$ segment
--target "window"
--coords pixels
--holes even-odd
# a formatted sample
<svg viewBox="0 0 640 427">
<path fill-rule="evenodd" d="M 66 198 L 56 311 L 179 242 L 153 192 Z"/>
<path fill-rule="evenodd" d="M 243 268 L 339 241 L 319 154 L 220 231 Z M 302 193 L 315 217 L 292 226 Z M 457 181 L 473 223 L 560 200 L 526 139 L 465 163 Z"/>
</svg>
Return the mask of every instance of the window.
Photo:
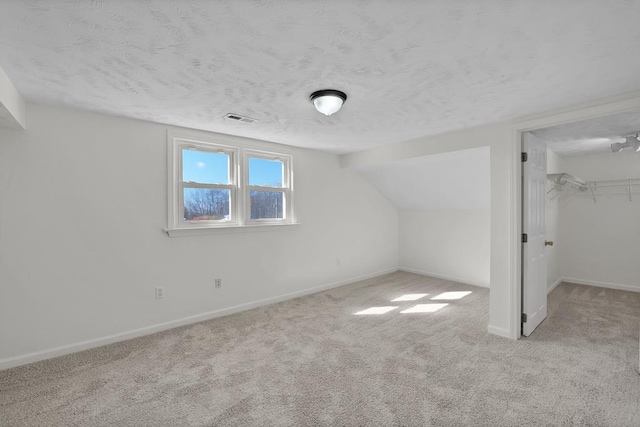
<svg viewBox="0 0 640 427">
<path fill-rule="evenodd" d="M 170 235 L 177 230 L 196 230 L 262 225 L 293 224 L 292 155 L 262 151 L 222 144 L 200 138 L 193 139 L 177 136 L 169 133 L 169 180 L 168 184 L 169 222 L 167 231 Z"/>
<path fill-rule="evenodd" d="M 288 221 L 291 217 L 291 191 L 290 187 L 291 175 L 290 170 L 291 156 L 248 150 L 245 153 L 245 165 L 248 175 L 247 181 L 246 202 L 247 209 L 246 218 L 250 224 Z"/>
<path fill-rule="evenodd" d="M 234 225 L 238 225 L 238 216 L 237 201 L 238 197 L 237 168 L 238 149 L 234 147 L 215 145 L 191 140 L 175 138 L 174 143 L 174 159 L 175 181 L 171 184 L 175 189 L 175 195 L 172 208 L 174 212 L 173 228 Z"/>
</svg>

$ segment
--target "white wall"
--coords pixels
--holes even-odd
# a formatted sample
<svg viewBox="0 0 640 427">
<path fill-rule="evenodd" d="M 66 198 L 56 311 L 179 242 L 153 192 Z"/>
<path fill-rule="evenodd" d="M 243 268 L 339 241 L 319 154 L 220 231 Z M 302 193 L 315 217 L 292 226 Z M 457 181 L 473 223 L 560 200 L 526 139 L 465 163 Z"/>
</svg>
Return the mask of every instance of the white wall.
<svg viewBox="0 0 640 427">
<path fill-rule="evenodd" d="M 520 180 L 513 178 L 519 174 L 519 149 L 518 134 L 514 125 L 507 123 L 499 123 L 494 125 L 472 128 L 440 135 L 430 136 L 400 143 L 392 144 L 342 156 L 342 167 L 360 169 L 399 160 L 408 159 L 481 147 L 490 147 L 490 285 L 490 307 L 488 331 L 494 334 L 515 339 L 520 336 L 519 249 L 520 245 L 519 238 L 520 233 L 518 207 L 518 195 Z"/>
<path fill-rule="evenodd" d="M 489 209 L 479 210 L 470 210 L 451 209 L 447 210 L 400 210 L 400 268 L 404 270 L 447 279 L 478 286 L 489 287 L 490 280 L 490 213 Z"/>
<path fill-rule="evenodd" d="M 28 104 L 29 126 L 26 131 L 0 129 L 0 368 L 7 367 L 155 330 L 175 325 L 177 318 L 187 322 L 216 315 L 216 311 L 292 293 L 300 293 L 396 269 L 398 262 L 398 215 L 396 209 L 357 172 L 341 169 L 338 156 L 302 149 L 293 149 L 297 216 L 301 225 L 258 231 L 229 232 L 212 235 L 170 238 L 163 230 L 167 225 L 167 126 L 83 112 Z M 165 286 L 167 296 L 162 301 L 154 298 L 154 286 Z M 225 282 L 222 289 L 214 290 L 213 279 L 219 277 Z"/>
<path fill-rule="evenodd" d="M 360 170 L 400 211 L 400 269 L 484 287 L 489 287 L 490 255 L 490 147 L 476 148 L 395 161 L 364 167 Z"/>
<path fill-rule="evenodd" d="M 631 202 L 626 194 L 599 196 L 596 204 L 589 195 L 568 197 L 560 202 L 559 234 L 560 242 L 560 259 L 562 266 L 562 275 L 567 281 L 640 291 L 640 194 L 633 195 Z M 563 170 L 588 181 L 640 178 L 640 153 L 625 151 L 619 153 L 609 153 L 563 159 Z"/>
<path fill-rule="evenodd" d="M 547 263 L 547 288 L 550 290 L 559 284 L 562 278 L 561 263 L 559 254 L 562 249 L 563 245 L 560 239 L 559 226 L 559 218 L 560 214 L 558 197 L 551 201 L 547 196 L 545 208 L 546 234 L 546 239 L 554 242 L 554 246 L 546 246 L 545 252 Z M 563 167 L 563 158 L 553 151 L 547 150 L 547 174 L 566 172 Z"/>
</svg>

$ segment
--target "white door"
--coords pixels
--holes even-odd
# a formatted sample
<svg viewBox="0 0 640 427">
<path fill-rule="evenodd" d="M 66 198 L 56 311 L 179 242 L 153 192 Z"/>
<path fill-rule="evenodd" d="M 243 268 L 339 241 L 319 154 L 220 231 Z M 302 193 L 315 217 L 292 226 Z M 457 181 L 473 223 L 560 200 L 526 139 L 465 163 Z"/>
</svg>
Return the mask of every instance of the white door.
<svg viewBox="0 0 640 427">
<path fill-rule="evenodd" d="M 523 203 L 522 226 L 523 239 L 522 248 L 522 334 L 528 337 L 545 318 L 547 314 L 547 270 L 545 254 L 545 209 L 546 187 L 546 143 L 540 140 L 530 133 L 524 133 L 523 138 L 522 151 L 526 154 L 526 160 L 522 164 L 523 187 L 522 196 Z"/>
</svg>

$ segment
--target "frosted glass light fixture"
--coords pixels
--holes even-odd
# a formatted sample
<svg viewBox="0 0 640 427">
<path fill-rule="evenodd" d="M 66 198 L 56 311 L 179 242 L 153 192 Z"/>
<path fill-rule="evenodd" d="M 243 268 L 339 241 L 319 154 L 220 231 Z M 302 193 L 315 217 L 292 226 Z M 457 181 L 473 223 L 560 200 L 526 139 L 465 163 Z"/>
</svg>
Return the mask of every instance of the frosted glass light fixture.
<svg viewBox="0 0 640 427">
<path fill-rule="evenodd" d="M 329 116 L 340 110 L 347 97 L 345 93 L 337 90 L 329 89 L 315 91 L 310 95 L 310 99 L 314 104 L 315 108 L 321 113 Z"/>
</svg>

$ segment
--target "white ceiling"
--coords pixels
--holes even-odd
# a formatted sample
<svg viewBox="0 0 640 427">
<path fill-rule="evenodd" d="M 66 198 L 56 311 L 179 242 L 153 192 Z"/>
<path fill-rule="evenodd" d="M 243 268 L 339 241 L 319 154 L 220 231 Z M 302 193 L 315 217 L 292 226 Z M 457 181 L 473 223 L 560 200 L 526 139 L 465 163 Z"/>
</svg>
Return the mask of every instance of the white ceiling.
<svg viewBox="0 0 640 427">
<path fill-rule="evenodd" d="M 640 1 L 569 0 L 559 1 L 478 0 L 403 1 L 393 0 L 346 1 L 265 1 L 59 0 L 3 0 L 0 16 L 0 65 L 28 101 L 61 105 L 341 153 L 502 120 L 640 89 L 640 55 L 634 54 L 640 44 Z M 313 90 L 331 88 L 346 91 L 349 97 L 342 111 L 329 118 L 316 112 L 307 97 Z M 228 121 L 221 117 L 231 111 L 261 120 L 251 125 Z"/>
<path fill-rule="evenodd" d="M 416 210 L 486 210 L 490 208 L 490 147 L 477 148 L 391 162 L 359 170 L 387 199 L 399 209 Z"/>
<path fill-rule="evenodd" d="M 640 112 L 635 111 L 605 116 L 593 119 L 569 123 L 548 128 L 532 131 L 537 137 L 547 142 L 547 147 L 562 156 L 567 157 L 591 154 L 606 153 L 611 153 L 610 145 L 614 142 L 623 142 L 626 136 L 640 132 Z"/>
</svg>

